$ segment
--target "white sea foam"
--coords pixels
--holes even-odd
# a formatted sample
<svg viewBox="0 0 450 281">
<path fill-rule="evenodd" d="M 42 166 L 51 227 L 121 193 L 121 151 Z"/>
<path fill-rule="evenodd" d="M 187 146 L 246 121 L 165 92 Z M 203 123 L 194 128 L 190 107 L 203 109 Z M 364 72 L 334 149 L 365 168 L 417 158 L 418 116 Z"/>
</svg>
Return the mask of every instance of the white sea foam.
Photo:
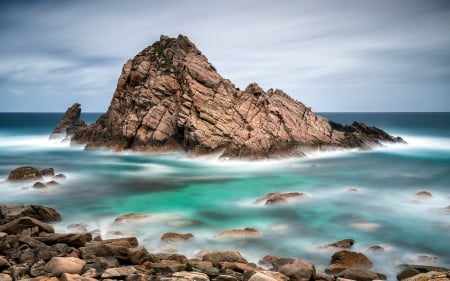
<svg viewBox="0 0 450 281">
<path fill-rule="evenodd" d="M 56 149 L 76 148 L 80 149 L 83 147 L 75 146 L 71 146 L 70 141 L 50 140 L 47 135 L 37 135 L 33 136 L 2 136 L 0 139 L 0 149 L 25 149 L 23 150 L 31 149 Z"/>
</svg>

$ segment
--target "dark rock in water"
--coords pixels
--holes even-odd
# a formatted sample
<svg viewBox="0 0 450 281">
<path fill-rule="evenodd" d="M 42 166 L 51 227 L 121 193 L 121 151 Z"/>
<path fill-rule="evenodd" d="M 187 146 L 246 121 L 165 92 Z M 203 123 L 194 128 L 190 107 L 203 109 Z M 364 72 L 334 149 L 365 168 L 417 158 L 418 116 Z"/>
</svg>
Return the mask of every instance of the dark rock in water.
<svg viewBox="0 0 450 281">
<path fill-rule="evenodd" d="M 42 176 L 54 176 L 55 174 L 54 169 L 52 168 L 48 168 L 41 170 L 40 173 Z"/>
<path fill-rule="evenodd" d="M 66 179 L 67 178 L 65 174 L 58 174 L 54 176 L 53 179 Z"/>
<path fill-rule="evenodd" d="M 259 198 L 255 201 L 255 203 L 259 203 L 264 202 L 265 205 L 277 205 L 281 204 L 289 202 L 288 201 L 288 200 L 297 198 L 304 197 L 307 195 L 301 192 L 272 192 L 263 197 Z"/>
<path fill-rule="evenodd" d="M 48 186 L 59 186 L 59 183 L 57 181 L 53 180 L 50 181 L 45 184 Z"/>
<path fill-rule="evenodd" d="M 16 205 L 0 205 L 0 223 L 4 223 L 18 218 L 26 216 L 31 217 L 40 221 L 44 222 L 61 221 L 61 216 L 56 210 L 52 208 L 39 205 L 30 205 L 18 204 Z"/>
<path fill-rule="evenodd" d="M 8 177 L 8 181 L 13 182 L 22 181 L 39 180 L 43 179 L 38 169 L 35 168 L 30 166 L 23 166 L 25 167 L 20 167 L 15 169 L 11 171 Z"/>
<path fill-rule="evenodd" d="M 82 128 L 86 127 L 85 122 L 80 120 L 81 108 L 81 104 L 76 103 L 69 107 L 62 118 L 53 130 L 50 136 L 50 139 L 64 139 L 71 136 L 78 130 Z"/>
<path fill-rule="evenodd" d="M 370 246 L 368 249 L 368 251 L 373 252 L 383 252 L 384 250 L 385 249 L 381 246 L 377 245 L 372 245 L 374 246 Z"/>
<path fill-rule="evenodd" d="M 412 277 L 413 276 L 417 276 L 420 274 L 434 272 L 440 272 L 445 273 L 450 271 L 450 269 L 448 268 L 432 266 L 424 265 L 411 265 L 403 264 L 398 266 L 400 270 L 400 271 L 397 275 L 397 280 L 401 280 Z M 432 280 L 430 279 L 425 277 L 421 279 L 420 278 L 416 280 Z"/>
<path fill-rule="evenodd" d="M 344 137 L 341 141 L 340 144 L 344 147 L 352 148 L 356 147 L 360 147 L 364 149 L 370 149 L 372 145 L 379 145 L 383 142 L 400 143 L 406 143 L 403 139 L 399 137 L 394 137 L 388 134 L 384 131 L 376 127 L 372 126 L 368 126 L 361 122 L 356 121 L 350 125 L 344 125 L 331 121 L 330 122 L 331 127 L 335 130 L 344 133 Z"/>
<path fill-rule="evenodd" d="M 345 239 L 329 244 L 328 246 L 340 248 L 347 249 L 351 247 L 354 243 L 355 242 L 354 239 Z"/>
<path fill-rule="evenodd" d="M 48 187 L 43 183 L 41 182 L 35 182 L 32 187 L 35 188 L 39 188 L 37 189 L 42 188 Z"/>
<path fill-rule="evenodd" d="M 364 268 L 368 268 L 372 267 L 373 263 L 368 257 L 361 253 L 346 250 L 342 250 L 337 252 L 332 255 L 330 264 L 325 270 L 326 273 L 332 274 L 336 274 L 341 272 L 347 269 Z"/>
<path fill-rule="evenodd" d="M 260 158 L 286 156 L 303 156 L 306 150 L 330 147 L 366 147 L 370 143 L 379 143 L 379 141 L 399 141 L 380 130 L 357 122 L 348 127 L 343 126 L 337 129 L 325 118 L 315 113 L 302 103 L 293 99 L 279 89 L 265 91 L 255 83 L 251 83 L 244 91 L 239 90 L 231 81 L 222 77 L 197 48 L 186 36 L 180 35 L 176 38 L 161 36 L 160 40 L 143 50 L 124 65 L 108 110 L 96 123 L 89 126 L 77 125 L 80 109 L 79 104 L 72 105 L 54 131 L 51 137 L 61 134 L 65 136 L 73 134 L 72 143 L 86 144 L 86 148 L 105 147 L 115 150 L 132 150 L 152 152 L 170 151 L 180 149 L 192 154 L 218 153 L 223 157 L 256 159 Z"/>
<path fill-rule="evenodd" d="M 241 229 L 232 229 L 223 231 L 214 235 L 214 238 L 218 239 L 229 238 L 253 238 L 261 236 L 261 232 L 254 228 L 248 227 Z"/>
<path fill-rule="evenodd" d="M 415 193 L 415 196 L 421 198 L 430 198 L 432 197 L 432 193 L 428 191 L 422 190 L 424 191 L 419 191 Z"/>
<path fill-rule="evenodd" d="M 336 275 L 338 277 L 344 278 L 352 280 L 363 281 L 382 280 L 386 280 L 386 275 L 374 272 L 367 269 L 363 269 L 360 268 L 356 269 L 347 269 L 343 271 Z"/>
<path fill-rule="evenodd" d="M 168 232 L 170 233 L 165 233 L 161 236 L 161 240 L 168 242 L 186 241 L 191 239 L 195 236 L 193 234 L 189 233 L 180 233 Z"/>
</svg>

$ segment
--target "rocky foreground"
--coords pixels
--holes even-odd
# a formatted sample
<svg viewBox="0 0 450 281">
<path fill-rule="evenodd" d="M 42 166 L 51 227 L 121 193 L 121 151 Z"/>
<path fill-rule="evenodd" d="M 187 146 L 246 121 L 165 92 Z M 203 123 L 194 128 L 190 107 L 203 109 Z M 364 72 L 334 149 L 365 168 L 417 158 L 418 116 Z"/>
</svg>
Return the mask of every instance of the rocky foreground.
<svg viewBox="0 0 450 281">
<path fill-rule="evenodd" d="M 402 142 L 402 138 L 396 138 L 377 128 L 356 122 L 349 126 L 334 123 L 315 113 L 302 103 L 293 99 L 279 89 L 265 91 L 255 83 L 251 83 L 244 90 L 240 90 L 229 80 L 222 77 L 208 60 L 186 36 L 180 35 L 176 38 L 161 36 L 160 40 L 143 50 L 124 65 L 108 110 L 95 124 L 87 126 L 79 120 L 81 106 L 74 103 L 52 133 L 52 138 L 71 136 L 73 143 L 85 144 L 87 148 L 104 147 L 115 150 L 123 150 L 127 149 L 150 152 L 160 152 L 176 150 L 183 150 L 193 155 L 216 153 L 223 157 L 255 159 L 283 156 L 303 156 L 304 152 L 312 149 L 348 147 L 368 148 L 381 142 Z"/>
<path fill-rule="evenodd" d="M 61 220 L 61 216 L 54 209 L 38 205 L 0 205 L 0 281 L 25 280 L 34 280 L 69 281 L 76 280 L 89 281 L 93 280 L 162 281 L 266 281 L 362 280 L 385 280 L 386 276 L 381 273 L 372 272 L 369 268 L 374 264 L 365 254 L 349 251 L 354 242 L 351 238 L 327 245 L 337 250 L 331 257 L 330 265 L 326 269 L 327 274 L 317 272 L 313 264 L 296 257 L 278 257 L 269 255 L 262 258 L 259 265 L 249 262 L 237 251 L 232 250 L 211 252 L 206 250 L 197 258 L 188 258 L 180 254 L 152 253 L 140 245 L 135 237 L 102 240 L 100 236 L 79 229 L 78 233 L 55 233 L 53 227 L 47 223 Z M 398 280 L 412 281 L 423 280 L 450 281 L 450 270 L 445 268 L 417 265 L 401 265 L 399 269 Z M 162 235 L 161 239 L 192 239 L 186 234 L 167 233 Z M 248 229 L 241 231 L 255 231 Z"/>
</svg>

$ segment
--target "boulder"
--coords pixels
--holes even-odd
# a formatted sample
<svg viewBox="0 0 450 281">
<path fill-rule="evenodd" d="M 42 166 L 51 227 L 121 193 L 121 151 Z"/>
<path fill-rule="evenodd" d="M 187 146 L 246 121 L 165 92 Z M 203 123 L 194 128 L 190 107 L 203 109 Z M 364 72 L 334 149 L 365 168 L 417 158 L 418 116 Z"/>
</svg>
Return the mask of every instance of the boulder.
<svg viewBox="0 0 450 281">
<path fill-rule="evenodd" d="M 0 273 L 0 281 L 13 281 L 10 275 L 8 274 Z"/>
<path fill-rule="evenodd" d="M 2 271 L 2 270 L 10 267 L 11 265 L 9 261 L 4 257 L 2 256 L 0 256 L 0 271 Z"/>
<path fill-rule="evenodd" d="M 61 276 L 64 273 L 76 274 L 80 274 L 82 270 L 86 263 L 86 261 L 77 258 L 71 257 L 54 257 L 45 265 L 44 270 L 57 276 Z"/>
<path fill-rule="evenodd" d="M 250 281 L 289 281 L 289 277 L 286 276 L 278 272 L 272 271 L 258 271 L 260 272 L 256 272 L 247 280 Z"/>
<path fill-rule="evenodd" d="M 167 232 L 169 233 L 165 233 L 161 236 L 161 240 L 168 242 L 175 242 L 186 241 L 191 239 L 195 236 L 193 234 L 189 233 L 181 233 Z"/>
<path fill-rule="evenodd" d="M 368 268 L 372 267 L 373 263 L 368 257 L 361 253 L 346 250 L 342 250 L 337 252 L 332 255 L 330 264 L 325 270 L 326 273 L 333 274 L 337 274 L 347 269 L 364 268 Z"/>
<path fill-rule="evenodd" d="M 406 279 L 413 276 L 420 274 L 418 273 L 439 272 L 449 272 L 450 270 L 449 268 L 432 266 L 428 265 L 413 265 L 401 264 L 403 265 L 399 265 L 400 271 L 397 275 L 397 279 L 400 280 Z"/>
<path fill-rule="evenodd" d="M 55 176 L 55 172 L 53 168 L 46 168 L 40 171 L 41 176 Z"/>
<path fill-rule="evenodd" d="M 30 166 L 22 166 L 24 167 L 19 167 L 15 169 L 10 172 L 8 177 L 8 181 L 13 182 L 25 181 L 38 180 L 42 180 L 42 177 L 38 169 L 35 168 Z"/>
<path fill-rule="evenodd" d="M 56 181 L 54 180 L 52 180 L 48 182 L 45 184 L 48 186 L 59 186 L 60 184 Z"/>
<path fill-rule="evenodd" d="M 384 247 L 383 247 L 379 245 L 374 245 L 370 246 L 367 250 L 370 252 L 374 252 L 372 253 L 378 252 L 382 252 L 384 251 Z"/>
<path fill-rule="evenodd" d="M 218 239 L 237 238 L 253 238 L 261 236 L 261 232 L 254 228 L 247 227 L 243 229 L 232 229 L 223 231 L 214 235 L 214 238 Z"/>
<path fill-rule="evenodd" d="M 137 272 L 137 270 L 135 267 L 131 266 L 122 266 L 124 267 L 109 268 L 104 271 L 101 276 L 102 279 L 107 279 L 105 278 L 114 279 L 123 279 L 130 275 L 131 275 Z"/>
<path fill-rule="evenodd" d="M 301 259 L 295 258 L 280 258 L 274 263 L 274 267 L 272 270 L 280 273 L 290 278 L 291 281 L 305 281 L 314 280 L 316 273 L 316 269 L 314 265 Z"/>
<path fill-rule="evenodd" d="M 45 185 L 47 184 L 45 184 L 41 182 L 35 182 L 32 187 L 35 188 L 39 188 L 37 189 L 42 188 L 48 187 Z"/>
<path fill-rule="evenodd" d="M 4 232 L 8 234 L 26 234 L 27 231 L 29 235 L 41 232 L 55 233 L 53 227 L 47 224 L 30 217 L 22 217 L 17 219 L 16 219 L 5 224 L 0 226 L 0 232 Z"/>
<path fill-rule="evenodd" d="M 363 147 L 367 142 L 379 144 L 379 137 L 384 141 L 399 141 L 381 130 L 358 123 L 350 127 L 358 129 L 353 141 L 348 141 L 345 135 L 352 133 L 334 129 L 326 118 L 316 114 L 302 103 L 293 99 L 279 89 L 265 91 L 255 83 L 249 84 L 244 91 L 240 90 L 229 80 L 222 77 L 201 52 L 186 36 L 180 35 L 176 39 L 164 36 L 129 60 L 124 65 L 108 110 L 94 124 L 76 129 L 72 138 L 72 143 L 85 144 L 87 148 L 106 147 L 115 150 L 132 150 L 152 152 L 162 152 L 182 149 L 193 155 L 219 153 L 222 157 L 258 159 L 267 157 L 302 156 L 304 152 L 313 149 L 331 147 Z M 60 123 L 65 123 L 65 116 Z M 76 103 L 75 110 L 80 107 Z"/>
<path fill-rule="evenodd" d="M 415 196 L 419 198 L 425 199 L 430 198 L 432 197 L 432 193 L 428 191 L 422 190 L 424 191 L 419 191 L 415 193 Z"/>
<path fill-rule="evenodd" d="M 65 179 L 68 177 L 64 174 L 58 174 L 54 176 L 53 179 Z"/>
<path fill-rule="evenodd" d="M 59 122 L 53 130 L 50 136 L 50 139 L 64 139 L 71 136 L 75 131 L 80 129 L 86 127 L 85 121 L 80 120 L 81 110 L 81 104 L 75 103 L 70 107 L 68 108 Z"/>
<path fill-rule="evenodd" d="M 426 273 L 422 273 L 403 279 L 399 279 L 402 281 L 450 281 L 450 272 L 431 271 Z"/>
<path fill-rule="evenodd" d="M 353 269 L 347 269 L 341 272 L 336 275 L 338 277 L 354 280 L 359 281 L 363 281 L 382 280 L 386 280 L 386 275 L 374 272 L 367 269 L 357 268 Z"/>
<path fill-rule="evenodd" d="M 30 205 L 19 204 L 15 205 L 0 205 L 0 221 L 8 221 L 22 217 L 27 216 L 38 220 L 44 222 L 48 222 L 59 221 L 61 220 L 61 216 L 56 210 L 52 208 L 39 205 Z"/>
<path fill-rule="evenodd" d="M 208 261 L 212 263 L 215 267 L 219 267 L 221 262 L 233 262 L 248 263 L 246 259 L 237 251 L 231 250 L 226 250 L 224 251 L 217 251 L 208 253 L 203 256 L 203 261 Z"/>
<path fill-rule="evenodd" d="M 39 235 L 41 236 L 34 238 L 37 240 L 50 245 L 52 244 L 59 243 L 64 243 L 70 246 L 75 247 L 81 247 L 85 246 L 86 243 L 92 241 L 92 234 L 90 233 L 43 233 Z"/>
<path fill-rule="evenodd" d="M 260 203 L 264 203 L 266 205 L 277 205 L 281 204 L 286 203 L 291 199 L 304 197 L 307 195 L 301 192 L 272 192 L 263 197 L 259 198 L 254 202 L 258 204 Z"/>
</svg>

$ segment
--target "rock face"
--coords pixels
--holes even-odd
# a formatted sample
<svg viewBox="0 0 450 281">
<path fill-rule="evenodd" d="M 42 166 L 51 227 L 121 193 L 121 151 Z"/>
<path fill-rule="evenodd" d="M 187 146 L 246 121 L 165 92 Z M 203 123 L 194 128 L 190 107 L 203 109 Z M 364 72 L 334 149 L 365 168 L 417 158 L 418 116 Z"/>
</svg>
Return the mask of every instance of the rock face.
<svg viewBox="0 0 450 281">
<path fill-rule="evenodd" d="M 80 120 L 81 108 L 81 104 L 76 103 L 69 107 L 62 118 L 55 128 L 50 136 L 50 139 L 63 139 L 70 136 L 77 130 L 86 126 L 85 121 Z"/>
<path fill-rule="evenodd" d="M 52 135 L 66 131 L 66 135 L 74 132 L 72 143 L 85 144 L 87 148 L 106 147 L 115 150 L 131 149 L 140 151 L 157 152 L 181 149 L 195 155 L 210 153 L 218 153 L 223 157 L 256 159 L 281 155 L 302 155 L 307 149 L 325 147 L 362 147 L 368 142 L 377 142 L 379 136 L 397 141 L 384 132 L 358 123 L 358 133 L 350 133 L 350 129 L 344 126 L 331 126 L 327 119 L 312 112 L 310 108 L 291 98 L 281 90 L 270 89 L 265 91 L 254 82 L 243 91 L 239 89 L 229 80 L 223 78 L 186 36 L 179 35 L 177 39 L 163 36 L 156 42 L 125 63 L 108 110 L 95 124 L 86 127 L 72 125 L 77 124 L 79 105 L 75 104 L 68 110 Z"/>
</svg>

